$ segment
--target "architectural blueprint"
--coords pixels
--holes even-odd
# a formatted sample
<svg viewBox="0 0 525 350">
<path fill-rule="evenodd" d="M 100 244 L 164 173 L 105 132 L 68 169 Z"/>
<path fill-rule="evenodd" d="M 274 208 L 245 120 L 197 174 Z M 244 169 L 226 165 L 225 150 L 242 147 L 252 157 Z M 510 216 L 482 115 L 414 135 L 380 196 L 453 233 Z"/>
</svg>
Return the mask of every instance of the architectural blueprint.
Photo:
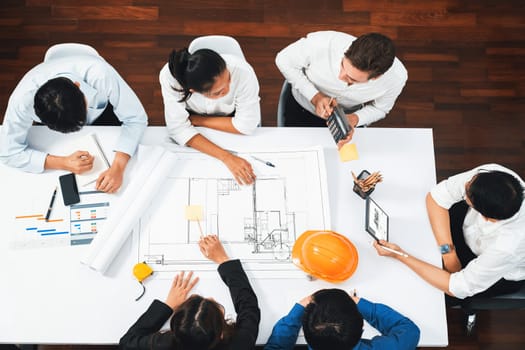
<svg viewBox="0 0 525 350">
<path fill-rule="evenodd" d="M 139 223 L 139 261 L 144 261 L 151 265 L 156 272 L 173 272 L 183 270 L 216 270 L 216 265 L 203 257 L 197 245 L 201 235 L 199 224 L 205 234 L 217 234 L 231 258 L 240 258 L 246 270 L 256 277 L 263 277 L 268 274 L 286 276 L 290 273 L 302 273 L 291 263 L 290 254 L 296 238 L 303 232 L 310 229 L 330 229 L 330 222 L 325 167 L 323 151 L 319 149 L 285 151 L 238 153 L 251 163 L 257 176 L 255 183 L 249 186 L 237 184 L 227 169 L 221 162 L 202 154 L 191 151 L 177 153 L 178 159 L 162 188 Z M 201 221 L 189 221 L 185 216 L 185 207 L 190 206 L 202 206 L 203 216 Z M 260 159 L 273 163 L 275 167 L 268 166 Z"/>
</svg>

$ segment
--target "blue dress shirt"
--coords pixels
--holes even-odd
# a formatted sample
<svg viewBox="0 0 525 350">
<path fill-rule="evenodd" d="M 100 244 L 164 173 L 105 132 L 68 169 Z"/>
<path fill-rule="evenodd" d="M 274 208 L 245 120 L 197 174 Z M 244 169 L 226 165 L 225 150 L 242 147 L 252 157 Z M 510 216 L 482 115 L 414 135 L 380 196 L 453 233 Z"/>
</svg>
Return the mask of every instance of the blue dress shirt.
<svg viewBox="0 0 525 350">
<path fill-rule="evenodd" d="M 367 350 L 371 349 L 378 350 L 401 350 L 416 349 L 420 335 L 419 328 L 409 319 L 400 314 L 386 305 L 373 303 L 361 298 L 357 306 L 364 319 L 372 326 L 380 331 L 381 335 L 370 339 L 361 339 L 353 350 Z M 263 350 L 293 350 L 302 324 L 302 319 L 305 309 L 301 304 L 295 304 L 289 314 L 279 320 L 273 328 L 272 333 Z"/>
<path fill-rule="evenodd" d="M 100 116 L 109 102 L 113 107 L 114 113 L 122 123 L 121 134 L 113 150 L 133 155 L 147 126 L 147 115 L 141 103 L 135 93 L 111 65 L 99 56 L 66 56 L 46 61 L 34 67 L 21 80 L 10 97 L 0 135 L 0 160 L 8 165 L 26 171 L 36 173 L 43 172 L 47 153 L 29 147 L 27 138 L 28 132 L 34 121 L 41 122 L 34 112 L 34 97 L 37 90 L 49 80 L 58 77 L 66 77 L 74 82 L 78 82 L 87 102 L 87 124 L 91 124 Z"/>
</svg>

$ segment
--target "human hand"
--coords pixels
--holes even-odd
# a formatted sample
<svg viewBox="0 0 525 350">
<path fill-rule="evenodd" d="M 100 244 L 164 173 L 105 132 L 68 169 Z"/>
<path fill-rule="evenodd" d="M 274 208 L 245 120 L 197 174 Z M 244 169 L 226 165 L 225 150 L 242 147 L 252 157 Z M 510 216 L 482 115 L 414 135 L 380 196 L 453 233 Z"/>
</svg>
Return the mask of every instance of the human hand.
<svg viewBox="0 0 525 350">
<path fill-rule="evenodd" d="M 196 277 L 192 280 L 193 272 L 190 271 L 185 279 L 185 272 L 183 271 L 176 275 L 172 284 L 165 303 L 173 309 L 175 309 L 182 304 L 186 300 L 191 289 L 195 286 L 199 279 L 200 278 Z"/>
<path fill-rule="evenodd" d="M 393 243 L 388 242 L 384 240 L 380 240 L 379 243 L 375 240 L 373 244 L 379 256 L 387 256 L 395 258 L 399 258 L 399 257 L 407 255 L 399 246 Z M 386 247 L 396 251 L 400 253 L 401 254 L 397 254 L 388 250 L 387 250 L 382 247 Z"/>
<path fill-rule="evenodd" d="M 94 160 L 94 157 L 86 151 L 77 151 L 63 158 L 63 169 L 70 171 L 76 174 L 81 174 L 92 169 Z"/>
<path fill-rule="evenodd" d="M 330 116 L 333 111 L 333 107 L 338 104 L 334 99 L 320 92 L 318 92 L 311 100 L 311 102 L 315 107 L 316 114 L 321 118 L 326 119 Z"/>
<path fill-rule="evenodd" d="M 226 261 L 231 260 L 226 253 L 222 244 L 216 235 L 208 235 L 201 238 L 199 242 L 199 248 L 203 255 L 212 261 L 218 264 L 221 264 Z"/>
<path fill-rule="evenodd" d="M 224 163 L 228 168 L 233 175 L 238 184 L 243 185 L 249 185 L 254 182 L 256 177 L 253 171 L 251 164 L 243 158 L 237 156 L 231 153 L 229 153 L 223 160 Z"/>
<path fill-rule="evenodd" d="M 454 250 L 449 253 L 445 254 L 442 255 L 444 269 L 447 271 L 451 273 L 457 272 L 461 270 L 462 268 L 461 263 L 459 259 L 455 250 Z"/>
<path fill-rule="evenodd" d="M 354 113 L 352 114 L 347 114 L 346 117 L 350 126 L 351 126 L 351 130 L 350 131 L 344 139 L 340 140 L 337 144 L 338 149 L 342 149 L 341 148 L 343 145 L 351 141 L 356 127 L 359 121 L 359 117 L 355 114 Z"/>
<path fill-rule="evenodd" d="M 100 174 L 96 182 L 96 189 L 108 193 L 113 193 L 117 191 L 121 187 L 123 180 L 123 173 L 124 169 L 121 169 L 113 166 L 108 169 Z"/>
<path fill-rule="evenodd" d="M 312 302 L 312 295 L 309 295 L 301 299 L 298 303 L 304 307 L 305 307 Z"/>
<path fill-rule="evenodd" d="M 347 292 L 347 293 L 352 299 L 355 303 L 355 304 L 359 304 L 358 303 L 360 299 L 361 298 L 357 296 L 357 292 L 355 288 L 352 292 Z"/>
<path fill-rule="evenodd" d="M 123 181 L 123 174 L 126 166 L 130 158 L 128 154 L 121 152 L 116 152 L 115 157 L 111 166 L 111 167 L 100 174 L 96 182 L 96 189 L 103 192 L 112 193 L 116 192 L 121 186 Z"/>
</svg>

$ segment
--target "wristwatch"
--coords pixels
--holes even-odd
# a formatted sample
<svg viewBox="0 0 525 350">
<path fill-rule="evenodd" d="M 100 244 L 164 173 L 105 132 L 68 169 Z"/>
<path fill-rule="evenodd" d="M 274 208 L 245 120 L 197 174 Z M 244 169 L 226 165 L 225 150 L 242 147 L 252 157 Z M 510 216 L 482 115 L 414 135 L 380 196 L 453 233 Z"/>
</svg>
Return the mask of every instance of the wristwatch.
<svg viewBox="0 0 525 350">
<path fill-rule="evenodd" d="M 441 254 L 445 254 L 449 253 L 454 250 L 454 245 L 452 244 L 442 244 L 444 245 L 440 245 L 439 247 Z"/>
</svg>

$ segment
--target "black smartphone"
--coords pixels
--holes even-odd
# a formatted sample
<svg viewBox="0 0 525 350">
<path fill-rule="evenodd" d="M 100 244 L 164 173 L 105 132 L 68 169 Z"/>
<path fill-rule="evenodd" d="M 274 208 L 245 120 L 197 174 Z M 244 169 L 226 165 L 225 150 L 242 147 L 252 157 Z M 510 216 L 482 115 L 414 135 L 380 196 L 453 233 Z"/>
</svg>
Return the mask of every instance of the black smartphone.
<svg viewBox="0 0 525 350">
<path fill-rule="evenodd" d="M 79 203 L 80 201 L 79 193 L 77 185 L 76 180 L 75 174 L 71 173 L 64 175 L 60 176 L 59 179 L 64 205 L 68 206 L 74 204 Z"/>
</svg>

